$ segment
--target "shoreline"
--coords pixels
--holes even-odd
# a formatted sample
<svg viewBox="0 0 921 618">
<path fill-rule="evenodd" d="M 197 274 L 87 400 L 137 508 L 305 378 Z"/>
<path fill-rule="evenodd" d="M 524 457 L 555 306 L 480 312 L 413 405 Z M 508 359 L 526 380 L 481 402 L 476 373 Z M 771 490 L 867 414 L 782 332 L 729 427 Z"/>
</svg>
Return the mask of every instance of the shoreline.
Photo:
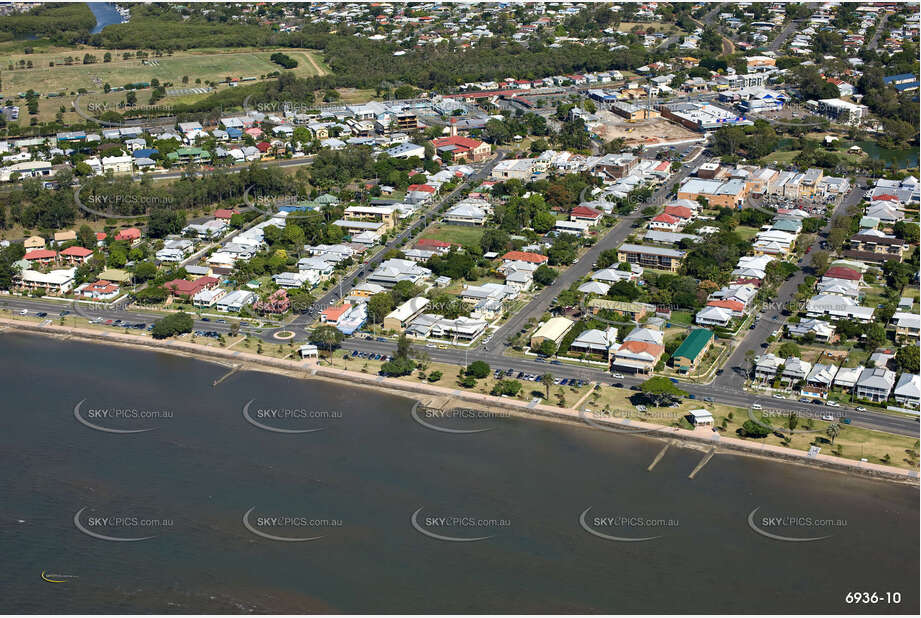
<svg viewBox="0 0 921 618">
<path fill-rule="evenodd" d="M 292 360 L 272 358 L 252 353 L 212 347 L 171 339 L 155 340 L 150 337 L 49 324 L 43 325 L 0 317 L 0 327 L 10 331 L 165 352 L 218 364 L 236 370 L 257 371 L 294 378 L 314 378 L 355 387 L 367 388 L 417 400 L 426 405 L 441 401 L 443 407 L 462 402 L 492 411 L 499 411 L 522 418 L 565 423 L 584 427 L 588 425 L 578 410 L 497 397 L 444 386 L 413 382 L 319 365 L 314 360 Z M 918 486 L 919 482 L 918 472 L 866 462 L 853 461 L 822 454 L 811 456 L 802 451 L 723 436 L 709 428 L 689 430 L 632 420 L 592 417 L 592 424 L 609 426 L 620 435 L 646 437 L 696 450 L 737 454 L 881 480 Z"/>
</svg>

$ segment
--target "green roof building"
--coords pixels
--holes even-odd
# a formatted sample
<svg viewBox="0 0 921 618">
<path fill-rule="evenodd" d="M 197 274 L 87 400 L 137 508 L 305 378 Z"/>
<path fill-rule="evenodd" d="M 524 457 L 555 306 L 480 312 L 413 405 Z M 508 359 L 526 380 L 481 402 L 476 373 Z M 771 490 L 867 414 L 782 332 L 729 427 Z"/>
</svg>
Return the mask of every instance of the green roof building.
<svg viewBox="0 0 921 618">
<path fill-rule="evenodd" d="M 692 330 L 672 356 L 673 366 L 683 373 L 695 368 L 712 344 L 714 337 L 712 331 L 700 328 Z"/>
</svg>

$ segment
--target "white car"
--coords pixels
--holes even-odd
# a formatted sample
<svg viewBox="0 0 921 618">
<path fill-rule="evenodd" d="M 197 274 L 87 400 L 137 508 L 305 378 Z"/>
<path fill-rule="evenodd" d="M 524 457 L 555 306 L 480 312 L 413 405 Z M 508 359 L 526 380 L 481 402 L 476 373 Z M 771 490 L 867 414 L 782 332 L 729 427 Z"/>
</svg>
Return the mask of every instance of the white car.
<svg viewBox="0 0 921 618">
<path fill-rule="evenodd" d="M 27 315 L 28 313 L 28 309 L 23 309 L 18 313 L 21 315 Z"/>
<path fill-rule="evenodd" d="M 786 399 L 786 397 L 782 395 L 778 394 L 773 394 L 772 397 L 776 399 Z"/>
<path fill-rule="evenodd" d="M 839 407 L 841 407 L 839 403 L 834 401 L 828 401 L 827 403 L 826 401 L 826 406 L 838 408 Z"/>
<path fill-rule="evenodd" d="M 834 415 L 827 414 L 826 415 L 822 415 L 821 418 L 824 421 L 834 421 L 835 419 Z"/>
<path fill-rule="evenodd" d="M 865 407 L 859 406 L 854 409 L 861 412 L 866 412 L 867 410 Z"/>
<path fill-rule="evenodd" d="M 614 373 L 613 376 L 613 378 L 618 379 L 625 379 L 625 377 L 623 374 L 619 373 Z"/>
<path fill-rule="evenodd" d="M 754 403 L 750 407 L 754 410 L 762 410 L 762 406 L 760 404 Z"/>
</svg>

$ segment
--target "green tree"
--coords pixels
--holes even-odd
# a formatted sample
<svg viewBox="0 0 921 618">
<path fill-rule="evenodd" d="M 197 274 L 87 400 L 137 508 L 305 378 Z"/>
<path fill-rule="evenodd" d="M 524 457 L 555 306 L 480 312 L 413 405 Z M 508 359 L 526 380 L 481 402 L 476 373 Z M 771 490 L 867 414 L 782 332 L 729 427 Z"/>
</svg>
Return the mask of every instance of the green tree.
<svg viewBox="0 0 921 618">
<path fill-rule="evenodd" d="M 651 401 L 653 405 L 657 407 L 670 402 L 677 398 L 684 396 L 686 393 L 678 388 L 666 377 L 657 376 L 648 379 L 640 385 L 641 392 L 643 392 L 647 399 Z"/>
<path fill-rule="evenodd" d="M 192 317 L 188 313 L 182 312 L 178 312 L 167 316 L 155 321 L 151 333 L 155 339 L 163 339 L 180 334 L 191 332 L 194 324 Z"/>
<path fill-rule="evenodd" d="M 794 357 L 801 358 L 802 354 L 800 348 L 796 343 L 790 342 L 786 342 L 780 346 L 778 350 L 778 355 L 782 358 L 787 358 Z"/>
<path fill-rule="evenodd" d="M 485 378 L 491 373 L 490 365 L 484 361 L 478 360 L 473 362 L 466 368 L 465 373 L 467 375 L 479 379 Z"/>
<path fill-rule="evenodd" d="M 326 349 L 328 360 L 332 355 L 332 350 L 340 344 L 344 338 L 343 333 L 336 328 L 330 325 L 321 325 L 314 329 L 310 336 L 310 340 L 317 344 L 320 349 Z"/>
<path fill-rule="evenodd" d="M 905 373 L 917 374 L 921 373 L 919 365 L 921 362 L 921 348 L 917 345 L 907 345 L 900 348 L 896 353 L 895 360 L 899 371 Z"/>
<path fill-rule="evenodd" d="M 557 351 L 557 346 L 552 340 L 548 339 L 544 339 L 541 343 L 538 349 L 539 353 L 545 356 L 550 357 L 555 355 Z"/>
</svg>

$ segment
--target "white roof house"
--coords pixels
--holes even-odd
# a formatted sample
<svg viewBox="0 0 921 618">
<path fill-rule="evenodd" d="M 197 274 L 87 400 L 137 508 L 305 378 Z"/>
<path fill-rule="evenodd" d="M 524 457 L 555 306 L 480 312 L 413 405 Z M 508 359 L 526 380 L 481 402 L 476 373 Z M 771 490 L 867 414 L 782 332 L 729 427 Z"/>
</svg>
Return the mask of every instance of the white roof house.
<svg viewBox="0 0 921 618">
<path fill-rule="evenodd" d="M 584 350 L 595 353 L 606 354 L 616 345 L 617 328 L 610 327 L 604 331 L 597 329 L 588 329 L 579 334 L 573 341 L 570 347 L 571 349 Z"/>
<path fill-rule="evenodd" d="M 906 374 L 901 375 L 894 389 L 893 394 L 897 402 L 908 407 L 917 408 L 921 405 L 921 375 L 904 373 Z"/>
<path fill-rule="evenodd" d="M 607 294 L 610 288 L 609 285 L 600 281 L 589 281 L 579 286 L 578 291 L 582 293 L 591 294 L 595 294 L 603 296 Z"/>
<path fill-rule="evenodd" d="M 850 389 L 855 386 L 861 374 L 865 368 L 861 364 L 853 368 L 840 367 L 833 381 L 833 385 L 846 389 Z"/>
<path fill-rule="evenodd" d="M 713 306 L 707 306 L 696 313 L 695 322 L 700 325 L 717 326 L 726 326 L 731 320 L 733 316 L 731 309 Z"/>
<path fill-rule="evenodd" d="M 866 368 L 862 371 L 855 388 L 857 397 L 870 400 L 876 402 L 882 402 L 887 400 L 895 384 L 895 373 L 892 371 L 883 367 Z"/>
</svg>

